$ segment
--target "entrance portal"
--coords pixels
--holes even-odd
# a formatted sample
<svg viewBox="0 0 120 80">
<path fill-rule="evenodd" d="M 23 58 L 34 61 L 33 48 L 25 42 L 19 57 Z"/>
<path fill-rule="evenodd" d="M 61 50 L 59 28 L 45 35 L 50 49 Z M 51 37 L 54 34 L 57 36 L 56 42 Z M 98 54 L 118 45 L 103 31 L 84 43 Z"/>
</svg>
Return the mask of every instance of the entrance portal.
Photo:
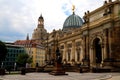
<svg viewBox="0 0 120 80">
<path fill-rule="evenodd" d="M 96 63 L 101 63 L 102 59 L 102 52 L 101 48 L 100 39 L 98 38 L 97 37 L 94 41 L 94 51 L 95 55 Z"/>
</svg>

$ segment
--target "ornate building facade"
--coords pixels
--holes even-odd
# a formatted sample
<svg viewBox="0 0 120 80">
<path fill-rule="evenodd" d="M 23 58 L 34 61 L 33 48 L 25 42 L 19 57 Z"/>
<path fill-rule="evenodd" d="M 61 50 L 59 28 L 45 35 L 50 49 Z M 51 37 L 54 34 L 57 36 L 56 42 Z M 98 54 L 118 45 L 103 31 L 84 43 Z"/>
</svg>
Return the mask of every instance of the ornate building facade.
<svg viewBox="0 0 120 80">
<path fill-rule="evenodd" d="M 34 66 L 35 64 L 37 59 L 37 47 L 35 47 L 34 44 L 37 46 L 38 45 L 42 45 L 42 46 L 47 49 L 39 48 L 43 50 L 43 53 L 47 53 L 42 55 L 43 57 L 40 63 L 41 64 L 43 64 L 44 60 L 47 61 L 55 61 L 56 55 L 56 51 L 57 47 L 59 47 L 62 58 L 63 65 L 64 64 L 69 64 L 73 66 L 76 64 L 79 64 L 87 66 L 90 68 L 95 67 L 112 67 L 112 68 L 116 67 L 120 67 L 120 41 L 120 0 L 114 0 L 116 1 L 109 0 L 107 1 L 105 1 L 103 5 L 95 10 L 91 12 L 88 11 L 84 13 L 83 19 L 77 15 L 76 15 L 74 11 L 75 7 L 73 7 L 73 13 L 69 16 L 66 19 L 63 25 L 63 29 L 55 30 L 54 29 L 51 33 L 47 33 L 46 29 L 44 29 L 44 19 L 42 16 L 42 14 L 38 19 L 38 23 L 37 27 L 34 31 L 32 35 L 32 39 L 30 41 L 28 37 L 27 40 L 23 41 L 17 41 L 14 43 L 25 45 L 28 50 L 28 51 L 32 49 L 32 44 L 35 48 L 36 50 L 33 50 L 34 54 L 33 56 L 34 58 Z M 25 44 L 28 43 L 28 45 Z M 21 43 L 24 42 L 23 44 Z M 39 52 L 42 50 L 38 51 Z"/>
<path fill-rule="evenodd" d="M 49 33 L 48 39 L 44 42 L 49 46 L 45 47 L 47 48 L 46 55 L 47 53 L 47 60 L 55 60 L 55 55 L 56 57 L 55 51 L 58 46 L 60 50 L 62 57 L 62 62 L 65 64 L 69 64 L 73 65 L 78 64 L 85 65 L 91 67 L 97 67 L 95 66 L 104 67 L 106 66 L 117 67 L 115 66 L 120 67 L 120 26 L 120 2 L 119 0 L 115 0 L 115 1 L 110 0 L 104 2 L 103 6 L 102 6 L 91 12 L 87 11 L 87 13 L 86 11 L 83 17 L 84 21 L 77 15 L 75 13 L 73 8 L 73 14 L 68 17 L 65 21 L 62 30 L 53 30 L 53 32 Z"/>
</svg>

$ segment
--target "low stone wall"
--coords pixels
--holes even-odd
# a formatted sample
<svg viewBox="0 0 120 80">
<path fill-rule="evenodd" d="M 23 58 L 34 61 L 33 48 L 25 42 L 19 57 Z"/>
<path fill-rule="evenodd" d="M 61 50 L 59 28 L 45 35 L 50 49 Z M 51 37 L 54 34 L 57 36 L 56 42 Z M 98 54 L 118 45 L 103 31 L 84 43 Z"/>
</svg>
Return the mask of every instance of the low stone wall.
<svg viewBox="0 0 120 80">
<path fill-rule="evenodd" d="M 92 68 L 91 72 L 98 73 L 107 72 L 111 72 L 111 69 L 107 68 Z"/>
<path fill-rule="evenodd" d="M 37 71 L 36 70 L 36 68 L 26 68 L 26 73 L 33 72 Z"/>
</svg>

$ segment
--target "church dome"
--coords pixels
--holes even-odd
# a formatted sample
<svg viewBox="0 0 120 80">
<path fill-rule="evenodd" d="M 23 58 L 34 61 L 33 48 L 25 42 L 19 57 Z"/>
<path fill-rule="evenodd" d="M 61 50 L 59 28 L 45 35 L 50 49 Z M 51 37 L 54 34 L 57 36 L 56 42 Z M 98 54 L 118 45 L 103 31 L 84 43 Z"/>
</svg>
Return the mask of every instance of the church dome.
<svg viewBox="0 0 120 80">
<path fill-rule="evenodd" d="M 73 12 L 73 14 L 68 17 L 65 21 L 63 25 L 63 30 L 67 28 L 67 29 L 70 28 L 77 28 L 83 25 L 83 22 L 81 18 Z"/>
</svg>

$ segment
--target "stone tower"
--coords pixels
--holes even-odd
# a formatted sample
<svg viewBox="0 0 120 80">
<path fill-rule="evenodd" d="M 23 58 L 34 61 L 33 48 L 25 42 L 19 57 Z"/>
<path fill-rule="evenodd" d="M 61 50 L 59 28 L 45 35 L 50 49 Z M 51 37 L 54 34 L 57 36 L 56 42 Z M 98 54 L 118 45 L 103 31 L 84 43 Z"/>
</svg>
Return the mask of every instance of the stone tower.
<svg viewBox="0 0 120 80">
<path fill-rule="evenodd" d="M 34 31 L 32 35 L 32 40 L 36 40 L 39 44 L 40 43 L 46 39 L 47 32 L 45 28 L 44 30 L 44 19 L 41 14 L 40 17 L 38 19 L 38 24 L 36 29 L 34 29 Z"/>
</svg>

